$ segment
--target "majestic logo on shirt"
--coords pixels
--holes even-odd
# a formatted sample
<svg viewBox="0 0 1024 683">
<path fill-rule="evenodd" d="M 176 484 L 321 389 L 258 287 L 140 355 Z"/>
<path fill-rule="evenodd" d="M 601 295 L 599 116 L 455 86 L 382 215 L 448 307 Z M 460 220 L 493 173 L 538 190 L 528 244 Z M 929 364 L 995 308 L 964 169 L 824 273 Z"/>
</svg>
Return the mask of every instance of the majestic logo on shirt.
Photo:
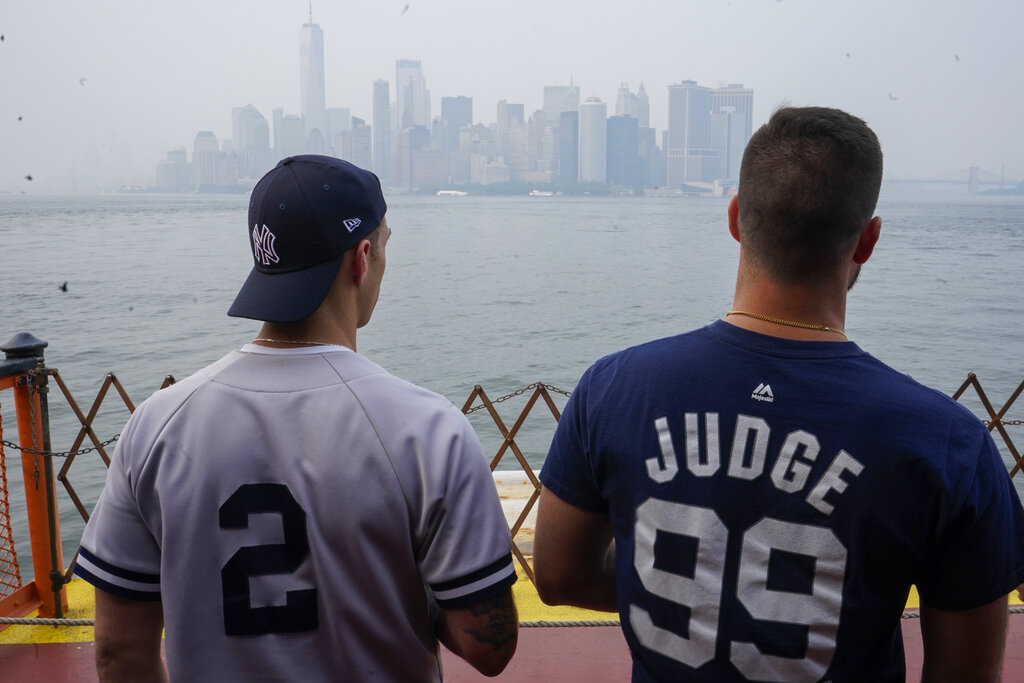
<svg viewBox="0 0 1024 683">
<path fill-rule="evenodd" d="M 755 400 L 767 402 L 774 402 L 774 395 L 769 384 L 761 383 L 754 389 L 750 397 Z"/>
<path fill-rule="evenodd" d="M 357 218 L 352 218 L 343 220 L 343 225 L 350 233 L 354 231 L 361 223 L 361 219 Z"/>
<path fill-rule="evenodd" d="M 280 260 L 274 248 L 274 244 L 276 237 L 264 223 L 261 230 L 258 224 L 254 226 L 252 233 L 252 239 L 255 261 L 264 265 L 268 265 L 272 262 L 277 264 Z"/>
</svg>

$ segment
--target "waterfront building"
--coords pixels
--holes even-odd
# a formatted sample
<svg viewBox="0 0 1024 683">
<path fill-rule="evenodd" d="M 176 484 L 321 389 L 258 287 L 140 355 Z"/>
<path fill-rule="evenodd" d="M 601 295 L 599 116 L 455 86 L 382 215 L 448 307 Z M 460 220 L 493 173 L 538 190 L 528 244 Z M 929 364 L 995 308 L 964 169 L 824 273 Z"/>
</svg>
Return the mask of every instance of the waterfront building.
<svg viewBox="0 0 1024 683">
<path fill-rule="evenodd" d="M 667 171 L 667 186 L 675 189 L 684 184 L 702 181 L 704 160 L 712 154 L 710 140 L 711 89 L 690 80 L 668 86 Z"/>
<path fill-rule="evenodd" d="M 641 81 L 636 96 L 638 112 L 637 115 L 639 126 L 641 129 L 650 127 L 650 105 L 649 98 L 644 85 Z"/>
<path fill-rule="evenodd" d="M 430 94 L 427 88 L 422 68 L 421 60 L 407 59 L 398 59 L 396 63 L 396 109 L 398 130 L 419 126 L 429 127 L 431 123 L 431 115 Z"/>
<path fill-rule="evenodd" d="M 218 139 L 212 131 L 199 131 L 194 138 L 193 147 L 193 185 L 200 188 L 218 185 L 218 163 L 220 151 Z"/>
<path fill-rule="evenodd" d="M 579 179 L 579 111 L 562 112 L 559 118 L 559 166 L 558 175 L 562 184 L 575 184 Z"/>
<path fill-rule="evenodd" d="M 455 96 L 441 98 L 441 132 L 440 139 L 445 158 L 445 179 L 447 184 L 468 182 L 469 176 L 468 155 L 462 152 L 460 142 L 463 132 L 471 129 L 473 124 L 473 103 L 472 98 L 464 96 Z"/>
<path fill-rule="evenodd" d="M 639 101 L 637 95 L 630 91 L 628 83 L 622 83 L 618 89 L 615 110 L 615 116 L 621 117 L 626 116 L 639 119 Z"/>
<path fill-rule="evenodd" d="M 396 156 L 392 170 L 393 186 L 399 188 L 412 191 L 416 186 L 416 170 L 417 152 L 429 145 L 430 131 L 426 126 L 413 126 L 402 130 L 399 134 L 396 147 Z"/>
<path fill-rule="evenodd" d="M 353 128 L 351 112 L 349 108 L 327 108 L 326 117 L 327 142 L 326 147 L 327 153 L 346 159 L 350 159 L 351 150 L 349 146 L 350 142 L 349 134 Z"/>
<path fill-rule="evenodd" d="M 711 91 L 711 111 L 722 111 L 728 107 L 735 114 L 741 117 L 744 124 L 742 132 L 744 144 L 748 141 L 752 134 L 753 90 L 749 88 L 744 88 L 743 84 L 730 84 L 715 89 Z"/>
<path fill-rule="evenodd" d="M 561 153 L 559 124 L 561 115 L 567 112 L 578 112 L 580 104 L 580 88 L 574 84 L 570 76 L 569 86 L 553 85 L 545 86 L 543 90 L 543 112 L 546 129 L 540 136 L 545 142 L 545 149 L 541 152 L 538 162 L 538 169 L 549 170 L 561 175 L 560 170 L 561 165 L 568 162 Z M 579 163 L 577 159 L 568 163 L 572 165 Z"/>
<path fill-rule="evenodd" d="M 545 119 L 549 122 L 558 122 L 561 114 L 568 111 L 578 111 L 580 104 L 580 89 L 574 85 L 571 77 L 568 86 L 557 85 L 543 86 L 543 108 Z"/>
<path fill-rule="evenodd" d="M 389 89 L 389 81 L 377 78 L 373 81 L 372 102 L 373 109 L 372 118 L 372 170 L 378 177 L 385 188 L 391 183 L 391 162 L 392 158 L 391 139 L 391 113 Z"/>
<path fill-rule="evenodd" d="M 642 163 L 642 187 L 660 187 L 665 183 L 663 151 L 656 145 L 657 135 L 654 128 L 640 126 L 638 133 L 639 148 L 638 152 Z"/>
<path fill-rule="evenodd" d="M 366 124 L 364 120 L 358 117 L 351 117 L 351 127 L 349 132 L 342 135 L 348 139 L 349 156 L 345 158 L 358 167 L 365 169 L 370 168 L 372 163 L 372 126 Z"/>
<path fill-rule="evenodd" d="M 743 113 L 734 111 L 732 106 L 726 106 L 711 113 L 711 147 L 716 151 L 719 161 L 719 166 L 716 178 L 737 182 L 739 178 L 739 171 L 743 153 L 749 136 L 746 132 L 749 128 L 749 116 Z"/>
<path fill-rule="evenodd" d="M 310 21 L 300 28 L 300 65 L 301 115 L 304 122 L 304 133 L 307 143 L 305 150 L 311 153 L 323 153 L 324 141 L 328 135 L 326 115 L 324 60 L 324 40 L 322 28 L 312 21 L 312 12 L 310 8 Z"/>
<path fill-rule="evenodd" d="M 607 177 L 607 108 L 605 103 L 596 97 L 590 97 L 579 108 L 579 165 L 578 169 L 580 182 L 606 183 Z"/>
<path fill-rule="evenodd" d="M 607 143 L 606 176 L 609 185 L 638 190 L 643 187 L 643 168 L 639 150 L 639 130 L 638 119 L 632 116 L 614 116 L 607 119 L 606 126 Z"/>
<path fill-rule="evenodd" d="M 238 171 L 241 178 L 259 178 L 275 164 L 271 153 L 269 127 L 266 119 L 252 104 L 241 107 L 233 107 L 232 112 L 233 149 L 238 156 Z"/>
<path fill-rule="evenodd" d="M 525 125 L 525 108 L 523 104 L 511 104 L 504 100 L 499 100 L 497 104 L 497 117 L 496 122 L 499 133 L 503 133 L 513 127 Z"/>
<path fill-rule="evenodd" d="M 464 128 L 473 126 L 473 102 L 471 97 L 461 96 L 441 97 L 441 117 L 444 122 L 444 149 L 448 151 L 454 151 L 458 149 L 460 131 Z"/>
<path fill-rule="evenodd" d="M 157 187 L 160 191 L 181 193 L 192 189 L 191 168 L 187 160 L 187 153 L 184 145 L 167 152 L 166 159 L 157 162 Z"/>
<path fill-rule="evenodd" d="M 275 149 L 277 160 L 305 153 L 306 143 L 303 118 L 297 115 L 284 115 L 282 109 L 274 109 L 274 128 Z"/>
</svg>

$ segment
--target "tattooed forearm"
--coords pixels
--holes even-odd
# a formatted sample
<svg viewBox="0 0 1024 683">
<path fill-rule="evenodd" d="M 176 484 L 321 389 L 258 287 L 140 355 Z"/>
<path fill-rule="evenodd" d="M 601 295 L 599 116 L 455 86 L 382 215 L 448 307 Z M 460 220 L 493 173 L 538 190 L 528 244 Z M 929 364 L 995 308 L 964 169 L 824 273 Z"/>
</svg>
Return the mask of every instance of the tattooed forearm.
<svg viewBox="0 0 1024 683">
<path fill-rule="evenodd" d="M 501 594 L 483 600 L 470 606 L 469 609 L 474 619 L 463 628 L 463 632 L 471 636 L 479 643 L 491 645 L 495 651 L 500 650 L 516 637 L 518 626 L 518 616 L 512 597 L 511 591 L 507 591 Z"/>
</svg>

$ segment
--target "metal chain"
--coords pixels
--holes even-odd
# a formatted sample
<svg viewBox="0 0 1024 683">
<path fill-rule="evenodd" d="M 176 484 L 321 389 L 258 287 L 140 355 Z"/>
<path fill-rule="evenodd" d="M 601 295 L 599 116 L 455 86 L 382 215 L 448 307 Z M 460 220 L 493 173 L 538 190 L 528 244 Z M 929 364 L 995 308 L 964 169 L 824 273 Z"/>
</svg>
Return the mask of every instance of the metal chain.
<svg viewBox="0 0 1024 683">
<path fill-rule="evenodd" d="M 1006 426 L 1019 426 L 1024 425 L 1024 420 L 999 420 L 999 424 Z M 992 422 L 988 420 L 982 420 L 987 428 Z"/>
<path fill-rule="evenodd" d="M 567 392 L 551 385 L 538 382 L 529 385 L 504 396 L 491 400 L 491 404 L 497 404 L 521 395 L 532 389 L 543 387 L 548 390 L 562 395 L 567 397 L 571 396 L 571 392 Z M 466 415 L 486 407 L 482 404 L 466 411 Z"/>
<path fill-rule="evenodd" d="M 37 449 L 20 446 L 19 444 L 6 440 L 0 440 L 0 445 L 37 456 L 41 455 L 47 457 L 69 457 L 84 454 L 98 450 L 117 441 L 121 435 L 119 434 L 95 446 L 77 450 L 58 452 L 37 450 Z"/>
</svg>

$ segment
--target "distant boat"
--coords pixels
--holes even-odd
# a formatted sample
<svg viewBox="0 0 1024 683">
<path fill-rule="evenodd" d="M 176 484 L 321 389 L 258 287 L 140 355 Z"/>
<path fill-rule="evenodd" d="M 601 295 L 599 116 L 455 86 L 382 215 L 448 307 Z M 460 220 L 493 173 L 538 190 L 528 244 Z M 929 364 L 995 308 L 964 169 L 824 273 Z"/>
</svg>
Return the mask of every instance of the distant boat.
<svg viewBox="0 0 1024 683">
<path fill-rule="evenodd" d="M 539 197 L 547 197 L 554 196 L 557 194 L 561 194 L 551 191 L 543 191 L 534 189 L 530 192 L 528 196 Z"/>
<path fill-rule="evenodd" d="M 437 192 L 437 197 L 459 197 L 466 196 L 469 194 L 465 191 L 449 190 L 441 190 Z"/>
</svg>

